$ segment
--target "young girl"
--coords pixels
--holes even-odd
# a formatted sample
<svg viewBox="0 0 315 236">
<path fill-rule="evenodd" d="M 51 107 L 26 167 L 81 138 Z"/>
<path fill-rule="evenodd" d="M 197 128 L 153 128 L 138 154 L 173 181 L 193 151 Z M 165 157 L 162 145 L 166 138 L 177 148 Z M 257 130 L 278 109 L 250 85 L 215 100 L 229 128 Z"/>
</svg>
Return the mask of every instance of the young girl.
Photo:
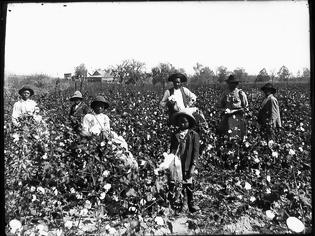
<svg viewBox="0 0 315 236">
<path fill-rule="evenodd" d="M 119 151 L 115 154 L 126 163 L 124 164 L 130 166 L 135 169 L 138 169 L 138 165 L 135 159 L 132 154 L 128 149 L 128 145 L 124 138 L 113 131 L 111 131 L 110 124 L 110 120 L 108 116 L 103 113 L 105 109 L 109 107 L 109 103 L 102 96 L 98 96 L 92 101 L 91 106 L 93 112 L 84 116 L 82 123 L 82 128 L 81 135 L 86 137 L 93 136 L 99 136 L 103 139 L 110 141 L 117 144 L 121 146 L 125 151 Z"/>
<path fill-rule="evenodd" d="M 189 211 L 193 213 L 199 210 L 200 207 L 194 206 L 193 199 L 193 177 L 196 163 L 199 156 L 199 134 L 192 129 L 196 122 L 194 117 L 187 110 L 183 110 L 176 113 L 172 116 L 172 122 L 178 127 L 178 131 L 171 135 L 171 153 L 178 155 L 181 161 L 183 181 L 183 192 L 186 190 Z M 172 186 L 169 187 L 172 189 Z"/>
<path fill-rule="evenodd" d="M 110 130 L 110 120 L 108 116 L 103 113 L 105 109 L 109 107 L 109 103 L 105 100 L 105 98 L 101 96 L 98 96 L 92 101 L 91 106 L 93 113 L 87 114 L 84 117 L 82 123 L 82 130 L 81 132 L 82 136 L 102 135 L 103 137 L 108 138 L 109 138 Z"/>
</svg>

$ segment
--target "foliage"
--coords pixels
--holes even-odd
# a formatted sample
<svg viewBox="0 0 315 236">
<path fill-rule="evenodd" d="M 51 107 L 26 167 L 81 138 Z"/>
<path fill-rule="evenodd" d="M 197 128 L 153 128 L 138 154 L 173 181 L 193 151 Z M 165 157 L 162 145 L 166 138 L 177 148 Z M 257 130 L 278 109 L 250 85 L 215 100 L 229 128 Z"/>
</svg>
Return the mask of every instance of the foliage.
<svg viewBox="0 0 315 236">
<path fill-rule="evenodd" d="M 287 67 L 286 66 L 282 66 L 277 73 L 278 77 L 280 81 L 288 81 L 289 77 L 290 77 L 290 73 Z"/>
<path fill-rule="evenodd" d="M 217 68 L 217 74 L 218 82 L 221 83 L 225 80 L 228 74 L 228 71 L 226 67 L 222 66 L 221 66 Z"/>
<path fill-rule="evenodd" d="M 120 64 L 113 68 L 113 70 L 114 77 L 120 82 L 118 83 L 134 84 L 137 82 L 142 80 L 145 76 L 144 69 L 145 63 L 137 61 L 133 59 L 131 60 L 125 60 Z"/>
<path fill-rule="evenodd" d="M 233 73 L 236 77 L 237 78 L 241 81 L 245 81 L 248 75 L 244 68 L 237 68 L 235 69 L 234 69 Z"/>
<path fill-rule="evenodd" d="M 270 77 L 267 72 L 265 68 L 263 68 L 259 73 L 256 78 L 256 81 L 266 82 L 270 80 Z"/>
<path fill-rule="evenodd" d="M 171 64 L 169 63 L 160 63 L 158 66 L 154 67 L 151 69 L 152 73 L 153 80 L 152 81 L 153 85 L 154 85 L 158 83 L 164 84 L 162 85 L 165 86 L 165 84 L 167 81 L 168 76 L 173 73 L 177 72 L 176 68 Z"/>
<path fill-rule="evenodd" d="M 166 176 L 162 173 L 156 176 L 153 170 L 162 162 L 162 154 L 169 149 L 169 137 L 172 130 L 166 125 L 167 116 L 157 105 L 163 95 L 154 88 L 145 86 L 137 87 L 129 86 L 107 85 L 98 87 L 91 91 L 84 91 L 87 105 L 96 94 L 104 95 L 112 103 L 106 114 L 110 117 L 112 129 L 125 138 L 139 165 L 138 172 L 125 166 L 117 153 L 122 149 L 113 143 L 104 142 L 95 138 L 83 140 L 72 130 L 67 121 L 68 110 L 70 106 L 68 98 L 73 94 L 73 90 L 64 90 L 60 97 L 55 94 L 35 95 L 44 117 L 44 123 L 38 124 L 31 120 L 21 121 L 24 125 L 19 129 L 9 130 L 11 107 L 13 97 L 6 97 L 4 145 L 5 171 L 5 215 L 7 224 L 15 218 L 22 222 L 24 235 L 36 234 L 67 235 L 93 235 L 173 234 L 177 232 L 206 234 L 241 233 L 287 233 L 286 220 L 290 215 L 301 219 L 309 231 L 312 225 L 311 204 L 312 189 L 311 184 L 311 124 L 309 88 L 301 86 L 288 86 L 288 90 L 280 88 L 276 95 L 278 99 L 283 123 L 283 127 L 274 143 L 267 143 L 261 140 L 256 123 L 256 115 L 264 96 L 253 87 L 243 87 L 249 98 L 250 111 L 247 115 L 249 135 L 240 145 L 229 139 L 219 139 L 216 133 L 216 127 L 221 118 L 215 104 L 223 90 L 220 86 L 215 89 L 210 86 L 192 86 L 191 90 L 198 96 L 197 106 L 201 108 L 208 122 L 210 132 L 202 141 L 204 151 L 198 160 L 195 187 L 195 199 L 203 212 L 187 215 L 185 206 L 183 214 L 176 215 L 174 211 L 168 207 Z M 273 220 L 267 219 L 265 210 L 271 210 L 275 215 Z"/>
<path fill-rule="evenodd" d="M 194 68 L 195 74 L 192 76 L 191 81 L 192 82 L 196 81 L 199 82 L 214 82 L 215 76 L 214 72 L 208 67 L 206 66 L 204 66 L 198 63 L 196 63 L 196 66 Z"/>
<path fill-rule="evenodd" d="M 74 74 L 76 78 L 86 77 L 87 75 L 87 71 L 86 67 L 84 63 L 80 64 L 79 66 L 75 67 L 75 72 Z"/>
</svg>

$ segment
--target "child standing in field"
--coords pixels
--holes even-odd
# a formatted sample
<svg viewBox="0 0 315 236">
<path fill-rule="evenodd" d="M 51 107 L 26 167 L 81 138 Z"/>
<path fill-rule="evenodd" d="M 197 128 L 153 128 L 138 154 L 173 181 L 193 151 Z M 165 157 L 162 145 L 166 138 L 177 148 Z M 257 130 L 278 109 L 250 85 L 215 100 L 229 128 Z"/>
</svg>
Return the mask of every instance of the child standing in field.
<svg viewBox="0 0 315 236">
<path fill-rule="evenodd" d="M 193 200 L 193 177 L 197 160 L 199 156 L 199 137 L 198 133 L 191 129 L 196 125 L 196 121 L 192 114 L 190 114 L 187 110 L 183 110 L 176 113 L 171 118 L 173 123 L 178 127 L 178 131 L 172 134 L 171 139 L 171 152 L 179 157 L 181 161 L 183 181 L 183 194 L 186 190 L 189 211 L 193 213 L 199 210 L 199 207 L 195 206 Z M 172 188 L 172 181 L 170 184 L 170 191 Z"/>
</svg>

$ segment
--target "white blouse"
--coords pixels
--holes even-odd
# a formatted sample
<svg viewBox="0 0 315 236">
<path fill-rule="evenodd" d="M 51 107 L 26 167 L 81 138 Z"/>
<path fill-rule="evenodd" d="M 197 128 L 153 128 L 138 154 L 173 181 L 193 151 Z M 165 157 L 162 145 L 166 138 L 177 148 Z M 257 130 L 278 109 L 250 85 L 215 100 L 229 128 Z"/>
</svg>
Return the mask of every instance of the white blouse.
<svg viewBox="0 0 315 236">
<path fill-rule="evenodd" d="M 37 112 L 39 111 L 39 107 L 38 109 L 37 104 L 35 101 L 31 100 L 30 99 L 26 100 L 21 99 L 15 103 L 13 107 L 12 117 L 12 121 L 16 126 L 18 123 L 17 119 L 20 117 L 23 117 L 24 115 L 28 115 L 32 116 Z"/>
<path fill-rule="evenodd" d="M 95 135 L 99 135 L 102 131 L 110 132 L 110 120 L 108 116 L 102 113 L 100 114 L 86 114 L 83 119 L 82 126 L 82 135 L 89 136 L 93 134 Z"/>
</svg>

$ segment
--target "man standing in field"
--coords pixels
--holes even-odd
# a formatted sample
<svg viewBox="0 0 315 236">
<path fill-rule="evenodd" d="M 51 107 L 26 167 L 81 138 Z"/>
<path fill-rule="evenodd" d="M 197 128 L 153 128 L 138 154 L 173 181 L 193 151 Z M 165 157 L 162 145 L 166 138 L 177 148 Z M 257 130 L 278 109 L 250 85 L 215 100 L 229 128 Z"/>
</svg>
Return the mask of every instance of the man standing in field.
<svg viewBox="0 0 315 236">
<path fill-rule="evenodd" d="M 193 107 L 194 103 L 196 102 L 197 96 L 187 88 L 182 86 L 182 83 L 187 82 L 187 77 L 183 74 L 179 73 L 175 73 L 169 76 L 168 81 L 173 82 L 173 87 L 165 91 L 164 95 L 160 103 L 160 106 L 168 108 L 168 117 L 169 115 L 168 124 L 173 124 L 171 118 L 175 112 L 179 112 L 183 110 L 189 110 L 192 114 L 196 120 L 197 125 L 196 130 L 200 134 L 201 140 L 205 140 L 205 137 L 208 133 L 208 125 L 204 116 L 201 110 L 196 107 Z M 205 144 L 203 144 L 200 149 L 201 153 L 205 145 Z"/>
<path fill-rule="evenodd" d="M 191 92 L 188 88 L 182 86 L 182 83 L 187 82 L 187 78 L 184 74 L 178 73 L 176 73 L 169 76 L 168 81 L 173 82 L 173 87 L 171 88 L 166 90 L 162 99 L 160 103 L 160 106 L 169 108 L 168 109 L 169 121 L 171 120 L 170 119 L 174 113 L 184 109 L 193 105 L 197 98 L 195 94 Z"/>
<path fill-rule="evenodd" d="M 27 86 L 22 87 L 18 92 L 21 97 L 21 99 L 14 104 L 12 114 L 12 122 L 15 127 L 19 127 L 20 125 L 20 120 L 22 119 L 26 119 L 33 118 L 38 121 L 42 118 L 38 115 L 39 109 L 36 102 L 33 100 L 29 98 L 34 95 L 34 90 Z"/>
<path fill-rule="evenodd" d="M 274 140 L 276 135 L 276 130 L 282 127 L 281 122 L 278 100 L 273 96 L 276 92 L 276 90 L 271 83 L 266 83 L 261 89 L 264 93 L 265 94 L 265 98 L 262 103 L 259 111 L 258 118 L 258 122 L 260 125 L 260 129 L 262 138 L 266 140 L 267 142 L 270 140 Z"/>
</svg>

